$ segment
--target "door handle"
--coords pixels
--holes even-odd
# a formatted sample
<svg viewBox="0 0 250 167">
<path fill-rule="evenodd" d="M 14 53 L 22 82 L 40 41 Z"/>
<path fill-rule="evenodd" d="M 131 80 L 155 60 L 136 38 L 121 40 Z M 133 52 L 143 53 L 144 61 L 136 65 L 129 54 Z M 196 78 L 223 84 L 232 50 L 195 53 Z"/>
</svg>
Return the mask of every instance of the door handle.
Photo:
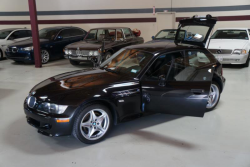
<svg viewBox="0 0 250 167">
<path fill-rule="evenodd" d="M 204 90 L 202 89 L 191 89 L 191 92 L 194 94 L 200 94 L 204 93 Z"/>
</svg>

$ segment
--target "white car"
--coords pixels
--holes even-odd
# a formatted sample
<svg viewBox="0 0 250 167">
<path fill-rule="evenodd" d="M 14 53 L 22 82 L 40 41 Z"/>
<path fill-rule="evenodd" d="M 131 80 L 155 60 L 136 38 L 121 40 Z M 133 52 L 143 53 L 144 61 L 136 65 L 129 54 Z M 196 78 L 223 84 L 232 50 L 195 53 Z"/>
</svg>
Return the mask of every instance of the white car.
<svg viewBox="0 0 250 167">
<path fill-rule="evenodd" d="M 250 48 L 250 29 L 246 28 L 224 28 L 222 29 L 218 29 L 211 37 L 209 41 L 208 39 L 207 47 L 215 56 L 222 64 L 241 64 L 247 67 L 249 66 Z"/>
<path fill-rule="evenodd" d="M 3 59 L 5 56 L 5 51 L 7 48 L 7 46 L 16 42 L 24 40 L 30 38 L 32 35 L 31 30 L 24 28 L 23 29 L 17 28 L 10 28 L 8 29 L 4 29 L 0 30 L 0 59 Z"/>
</svg>

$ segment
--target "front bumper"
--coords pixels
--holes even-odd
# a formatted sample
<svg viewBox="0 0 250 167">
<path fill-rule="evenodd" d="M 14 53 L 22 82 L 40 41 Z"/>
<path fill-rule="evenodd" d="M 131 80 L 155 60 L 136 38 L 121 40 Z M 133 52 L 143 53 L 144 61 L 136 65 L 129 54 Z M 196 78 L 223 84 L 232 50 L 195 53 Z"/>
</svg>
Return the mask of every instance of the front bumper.
<svg viewBox="0 0 250 167">
<path fill-rule="evenodd" d="M 247 60 L 248 56 L 248 54 L 239 54 L 241 55 L 235 54 L 215 54 L 213 55 L 217 58 L 216 59 L 220 61 L 220 63 L 225 64 L 245 64 Z"/>
<path fill-rule="evenodd" d="M 24 112 L 25 112 L 28 124 L 29 124 L 39 130 L 38 131 L 38 132 L 44 135 L 51 136 L 62 136 L 71 135 L 74 121 L 73 120 L 73 115 L 72 115 L 69 117 L 68 118 L 62 115 L 61 117 L 57 116 L 53 116 L 42 113 L 41 112 L 33 111 L 27 107 L 24 107 Z M 58 123 L 57 120 L 66 120 L 64 119 L 69 119 L 69 122 L 62 122 Z"/>
<path fill-rule="evenodd" d="M 81 62 L 90 62 L 93 57 L 91 56 L 81 56 L 69 55 L 71 56 L 65 55 L 65 58 L 76 61 Z"/>
<path fill-rule="evenodd" d="M 22 51 L 18 50 L 20 51 L 14 53 L 12 52 L 7 52 L 6 50 L 5 54 L 7 59 L 10 59 L 16 61 L 20 61 L 28 63 L 34 63 L 34 60 L 33 51 Z"/>
</svg>

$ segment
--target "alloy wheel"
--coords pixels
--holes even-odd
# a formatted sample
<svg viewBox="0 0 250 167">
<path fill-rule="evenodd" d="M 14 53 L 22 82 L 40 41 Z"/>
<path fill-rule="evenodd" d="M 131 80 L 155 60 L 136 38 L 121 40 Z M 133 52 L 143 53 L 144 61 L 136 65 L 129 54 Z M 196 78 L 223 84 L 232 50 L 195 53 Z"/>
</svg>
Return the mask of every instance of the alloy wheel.
<svg viewBox="0 0 250 167">
<path fill-rule="evenodd" d="M 48 62 L 50 57 L 49 54 L 50 53 L 46 50 L 42 50 L 41 53 L 42 63 L 44 64 Z"/>
<path fill-rule="evenodd" d="M 86 139 L 91 140 L 96 140 L 100 138 L 105 135 L 109 127 L 110 120 L 108 115 L 104 110 L 100 109 L 93 109 L 85 114 L 81 121 L 80 126 L 81 133 Z"/>
<path fill-rule="evenodd" d="M 219 99 L 219 96 L 220 92 L 218 86 L 216 84 L 212 84 L 210 90 L 208 99 L 207 108 L 209 109 L 214 107 L 217 103 Z"/>
</svg>

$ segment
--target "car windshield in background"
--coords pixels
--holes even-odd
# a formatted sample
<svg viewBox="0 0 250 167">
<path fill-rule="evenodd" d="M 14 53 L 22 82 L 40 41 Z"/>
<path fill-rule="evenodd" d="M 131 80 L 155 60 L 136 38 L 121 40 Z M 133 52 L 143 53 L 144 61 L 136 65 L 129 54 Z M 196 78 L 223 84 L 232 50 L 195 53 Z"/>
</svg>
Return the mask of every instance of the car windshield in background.
<svg viewBox="0 0 250 167">
<path fill-rule="evenodd" d="M 107 71 L 119 74 L 123 74 L 128 75 L 134 77 L 138 75 L 141 70 L 145 67 L 152 58 L 154 54 L 142 52 L 137 50 L 127 50 L 121 49 L 121 50 L 115 53 L 111 58 L 107 60 L 101 65 L 101 69 L 105 69 Z"/>
<path fill-rule="evenodd" d="M 90 31 L 85 39 L 90 40 L 95 40 L 102 41 L 103 39 L 108 40 L 115 40 L 116 38 L 116 34 L 115 36 L 116 30 L 114 29 L 94 29 Z"/>
<path fill-rule="evenodd" d="M 218 30 L 212 35 L 211 39 L 243 39 L 248 40 L 248 38 L 247 31 L 245 30 Z"/>
<path fill-rule="evenodd" d="M 1 31 L 0 32 L 0 39 L 5 39 L 12 31 L 11 30 L 9 31 L 3 30 Z"/>
<path fill-rule="evenodd" d="M 209 27 L 196 25 L 193 25 L 189 26 L 185 26 L 181 27 L 180 31 L 183 31 L 183 33 L 179 33 L 178 38 L 178 40 L 186 41 L 203 42 L 206 36 L 208 31 L 209 31 Z"/>
<path fill-rule="evenodd" d="M 58 33 L 59 33 L 60 29 L 43 29 L 39 31 L 39 38 L 42 39 L 47 39 L 51 40 L 55 38 Z"/>
<path fill-rule="evenodd" d="M 163 30 L 159 32 L 155 37 L 155 39 L 165 39 L 174 40 L 175 38 L 175 36 L 177 31 L 175 30 Z"/>
</svg>

